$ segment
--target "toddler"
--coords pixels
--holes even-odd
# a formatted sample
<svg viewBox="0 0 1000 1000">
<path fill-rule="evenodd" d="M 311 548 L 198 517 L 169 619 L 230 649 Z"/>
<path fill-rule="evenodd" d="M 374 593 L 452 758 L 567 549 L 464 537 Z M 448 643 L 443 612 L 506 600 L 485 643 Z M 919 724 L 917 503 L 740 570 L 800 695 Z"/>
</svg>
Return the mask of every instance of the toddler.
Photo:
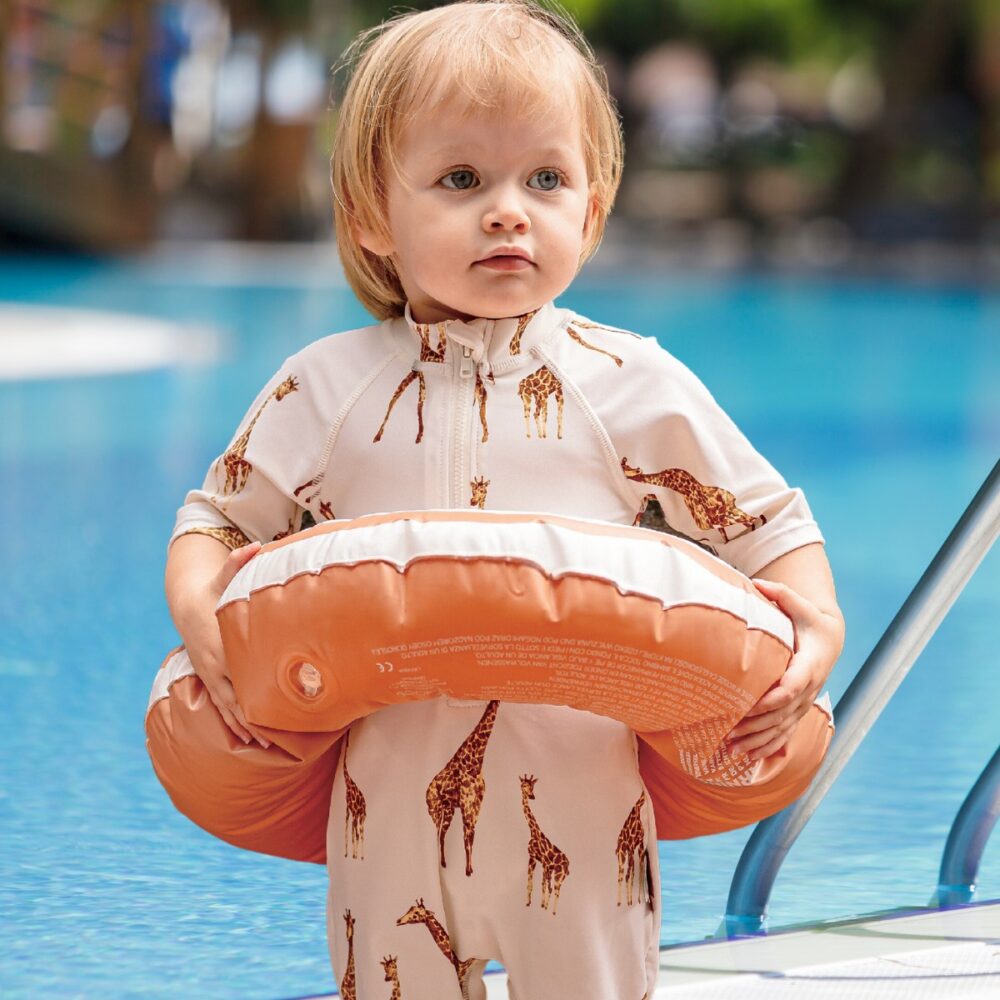
<svg viewBox="0 0 1000 1000">
<path fill-rule="evenodd" d="M 261 544 L 320 521 L 391 510 L 442 508 L 547 511 L 632 525 L 653 509 L 666 529 L 692 538 L 749 575 L 794 621 L 798 645 L 789 670 L 730 734 L 731 750 L 761 757 L 778 752 L 824 682 L 842 646 L 843 627 L 819 531 L 804 500 L 749 444 L 696 378 L 653 340 L 553 305 L 597 246 L 620 179 L 622 152 L 618 121 L 603 72 L 586 42 L 567 19 L 528 0 L 460 3 L 392 18 L 352 45 L 353 74 L 340 111 L 333 158 L 336 234 L 346 276 L 377 324 L 320 339 L 286 360 L 253 403 L 231 443 L 178 513 L 166 564 L 168 603 L 192 661 L 226 723 L 241 739 L 268 742 L 242 715 L 227 674 L 213 608 L 226 584 Z M 344 997 L 444 1000 L 485 997 L 481 969 L 491 958 L 504 963 L 515 1000 L 637 1000 L 654 995 L 661 914 L 656 835 L 651 804 L 638 772 L 636 736 L 617 721 L 564 707 L 442 699 L 391 706 L 355 723 L 344 743 L 330 800 L 328 930 L 332 964 Z"/>
</svg>

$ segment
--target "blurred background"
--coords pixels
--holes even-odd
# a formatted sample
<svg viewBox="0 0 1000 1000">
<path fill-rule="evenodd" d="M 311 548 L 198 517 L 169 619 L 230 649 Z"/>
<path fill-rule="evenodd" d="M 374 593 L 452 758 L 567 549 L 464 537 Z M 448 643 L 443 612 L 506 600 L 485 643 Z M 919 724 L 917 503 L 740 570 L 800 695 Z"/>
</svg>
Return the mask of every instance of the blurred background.
<svg viewBox="0 0 1000 1000">
<path fill-rule="evenodd" d="M 606 65 L 627 132 L 626 173 L 608 241 L 641 239 L 658 247 L 683 244 L 685 255 L 718 266 L 765 262 L 819 269 L 876 263 L 996 276 L 1000 265 L 1000 2 L 992 0 L 566 0 Z M 324 241 L 332 232 L 327 157 L 334 121 L 331 68 L 355 32 L 391 13 L 390 4 L 371 0 L 7 0 L 0 6 L 0 133 L 0 240 L 103 251 L 130 249 L 160 240 Z"/>
</svg>

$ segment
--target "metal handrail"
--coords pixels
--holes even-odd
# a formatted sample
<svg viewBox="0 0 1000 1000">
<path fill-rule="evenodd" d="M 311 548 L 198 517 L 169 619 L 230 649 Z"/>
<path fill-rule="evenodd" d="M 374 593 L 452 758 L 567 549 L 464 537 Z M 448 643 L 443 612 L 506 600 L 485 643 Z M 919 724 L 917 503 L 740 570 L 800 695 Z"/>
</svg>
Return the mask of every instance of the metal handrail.
<svg viewBox="0 0 1000 1000">
<path fill-rule="evenodd" d="M 766 910 L 772 887 L 784 858 L 813 813 L 883 709 L 1000 533 L 1000 464 L 999 460 L 834 709 L 837 727 L 826 757 L 810 787 L 795 803 L 758 824 L 743 850 L 731 883 L 726 913 L 718 934 L 729 937 L 766 932 Z"/>
<path fill-rule="evenodd" d="M 975 891 L 975 883 L 980 861 L 990 834 L 1000 815 L 1000 749 L 999 747 L 973 786 L 958 812 L 949 833 L 943 853 L 936 892 L 931 901 L 931 906 L 948 907 L 971 902 Z"/>
</svg>

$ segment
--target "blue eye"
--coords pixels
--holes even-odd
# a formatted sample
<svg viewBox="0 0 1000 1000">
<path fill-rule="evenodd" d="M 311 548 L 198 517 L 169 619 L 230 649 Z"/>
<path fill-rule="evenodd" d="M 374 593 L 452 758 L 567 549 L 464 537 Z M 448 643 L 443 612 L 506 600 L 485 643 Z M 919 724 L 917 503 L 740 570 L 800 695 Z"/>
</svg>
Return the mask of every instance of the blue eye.
<svg viewBox="0 0 1000 1000">
<path fill-rule="evenodd" d="M 529 179 L 528 185 L 538 190 L 547 191 L 553 191 L 562 185 L 562 177 L 556 170 L 550 169 L 543 169 L 535 172 Z M 537 179 L 538 183 L 532 183 Z"/>
<path fill-rule="evenodd" d="M 475 174 L 472 170 L 466 169 L 459 169 L 450 172 L 441 178 L 440 183 L 447 188 L 455 190 L 466 190 L 475 186 L 479 182 Z"/>
</svg>

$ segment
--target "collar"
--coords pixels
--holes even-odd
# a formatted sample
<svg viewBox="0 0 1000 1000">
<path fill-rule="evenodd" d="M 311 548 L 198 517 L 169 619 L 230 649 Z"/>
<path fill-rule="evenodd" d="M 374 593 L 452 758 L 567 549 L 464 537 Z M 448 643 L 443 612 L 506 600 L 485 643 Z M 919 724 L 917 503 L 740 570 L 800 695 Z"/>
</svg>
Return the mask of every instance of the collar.
<svg viewBox="0 0 1000 1000">
<path fill-rule="evenodd" d="M 465 321 L 456 318 L 429 324 L 415 323 L 407 302 L 403 316 L 391 321 L 399 337 L 404 340 L 419 362 L 430 363 L 445 363 L 450 354 L 460 358 L 467 347 L 475 364 L 485 363 L 495 372 L 519 367 L 532 361 L 531 348 L 547 338 L 563 321 L 567 311 L 558 309 L 550 302 L 532 312 L 519 316 L 492 319 L 476 318 Z"/>
</svg>

